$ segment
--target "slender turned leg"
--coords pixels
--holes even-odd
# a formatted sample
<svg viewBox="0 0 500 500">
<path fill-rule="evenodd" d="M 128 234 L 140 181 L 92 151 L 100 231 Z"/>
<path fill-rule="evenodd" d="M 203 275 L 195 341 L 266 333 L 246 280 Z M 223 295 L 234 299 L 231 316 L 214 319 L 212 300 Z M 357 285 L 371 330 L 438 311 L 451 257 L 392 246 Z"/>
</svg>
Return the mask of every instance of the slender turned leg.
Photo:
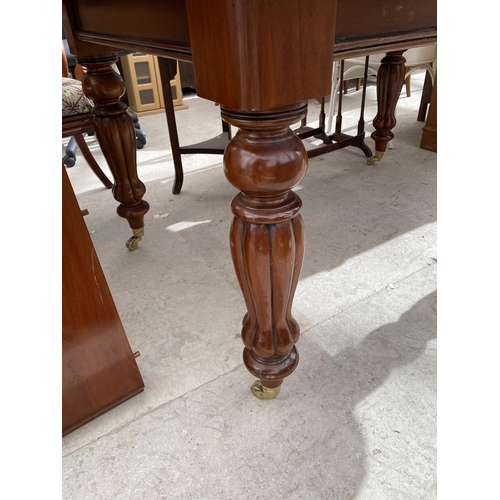
<svg viewBox="0 0 500 500">
<path fill-rule="evenodd" d="M 408 75 L 408 76 L 404 81 L 405 88 L 407 97 L 411 97 L 411 75 Z"/>
<path fill-rule="evenodd" d="M 360 111 L 360 116 L 358 122 L 357 134 L 359 136 L 363 135 L 363 141 L 357 145 L 363 152 L 367 157 L 371 157 L 372 153 L 370 149 L 364 141 L 365 126 L 364 113 L 366 100 L 367 80 L 368 76 L 369 56 L 365 56 L 365 60 L 362 96 Z"/>
<path fill-rule="evenodd" d="M 118 60 L 116 56 L 78 59 L 78 62 L 88 69 L 81 85 L 84 92 L 94 103 L 94 128 L 100 145 L 114 178 L 113 195 L 120 204 L 117 209 L 117 214 L 127 220 L 134 235 L 127 241 L 126 245 L 129 250 L 135 250 L 144 234 L 144 215 L 149 211 L 149 204 L 142 199 L 145 193 L 145 185 L 138 179 L 136 156 L 136 136 L 133 121 L 127 111 L 127 105 L 119 100 L 126 90 L 122 77 L 112 69 L 112 65 Z"/>
<path fill-rule="evenodd" d="M 395 110 L 404 81 L 405 65 L 405 59 L 402 55 L 404 50 L 399 51 L 389 52 L 382 60 L 377 75 L 377 98 L 378 112 L 373 121 L 373 125 L 376 130 L 370 135 L 375 142 L 375 155 L 367 160 L 368 164 L 373 164 L 377 161 L 381 160 L 387 147 L 388 142 L 394 138 L 394 134 L 390 131 L 396 126 Z"/>
<path fill-rule="evenodd" d="M 177 61 L 160 57 L 158 63 L 162 84 L 162 90 L 164 101 L 169 137 L 171 147 L 174 166 L 174 181 L 172 189 L 172 194 L 179 194 L 181 190 L 184 176 L 178 135 L 170 81 L 176 76 L 177 70 Z"/>
<path fill-rule="evenodd" d="M 417 121 L 425 122 L 427 110 L 427 106 L 428 106 L 431 100 L 433 84 L 431 75 L 429 71 L 426 72 L 424 83 L 418 114 Z"/>
<path fill-rule="evenodd" d="M 294 344 L 299 338 L 300 328 L 291 315 L 292 302 L 298 281 L 303 259 L 305 238 L 302 220 L 300 216 L 301 200 L 291 189 L 301 181 L 307 169 L 307 154 L 302 142 L 291 130 L 289 126 L 305 117 L 307 109 L 306 102 L 263 112 L 238 112 L 221 107 L 222 119 L 240 129 L 228 145 L 224 155 L 224 172 L 229 181 L 241 191 L 232 201 L 233 221 L 230 233 L 230 243 L 234 266 L 248 311 L 243 318 L 242 337 L 245 346 L 243 356 L 245 367 L 258 379 L 251 388 L 252 393 L 260 399 L 272 399 L 276 397 L 284 378 L 291 374 L 298 364 L 298 354 Z"/>
</svg>

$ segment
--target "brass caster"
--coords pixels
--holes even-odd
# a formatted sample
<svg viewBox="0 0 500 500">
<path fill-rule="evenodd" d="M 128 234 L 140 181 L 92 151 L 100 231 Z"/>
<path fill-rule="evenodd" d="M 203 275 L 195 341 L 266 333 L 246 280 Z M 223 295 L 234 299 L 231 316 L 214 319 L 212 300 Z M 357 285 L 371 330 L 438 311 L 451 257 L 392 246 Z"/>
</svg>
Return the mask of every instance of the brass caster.
<svg viewBox="0 0 500 500">
<path fill-rule="evenodd" d="M 368 157 L 367 164 L 372 165 L 377 161 L 380 161 L 384 155 L 384 152 L 379 151 L 375 151 L 375 155 L 369 158 Z"/>
<path fill-rule="evenodd" d="M 251 387 L 251 391 L 253 395 L 262 400 L 270 400 L 276 398 L 280 391 L 280 386 L 273 388 L 268 388 L 262 385 L 261 381 L 257 379 Z"/>
<path fill-rule="evenodd" d="M 137 249 L 139 243 L 144 235 L 144 228 L 145 227 L 137 229 L 133 229 L 133 236 L 126 242 L 126 246 L 128 250 L 133 251 Z"/>
</svg>

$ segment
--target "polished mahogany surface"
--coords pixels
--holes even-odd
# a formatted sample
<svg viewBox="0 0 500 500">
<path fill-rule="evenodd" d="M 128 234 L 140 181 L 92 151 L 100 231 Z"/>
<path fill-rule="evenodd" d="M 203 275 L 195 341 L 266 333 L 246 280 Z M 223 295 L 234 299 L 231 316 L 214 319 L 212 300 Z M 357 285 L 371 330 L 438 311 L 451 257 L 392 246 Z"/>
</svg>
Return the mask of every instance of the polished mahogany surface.
<svg viewBox="0 0 500 500">
<path fill-rule="evenodd" d="M 172 0 L 156 2 L 154 8 L 148 8 L 148 1 L 126 0 L 78 0 L 78 26 L 82 31 L 108 34 L 118 39 L 122 37 L 141 38 L 148 40 L 157 40 L 168 44 L 169 40 L 175 46 L 182 48 L 188 48 L 190 42 L 185 0 Z M 127 15 L 119 15 L 120 11 Z"/>
<path fill-rule="evenodd" d="M 198 95 L 231 108 L 249 110 L 262 110 L 328 94 L 330 85 L 335 24 L 336 0 L 275 0 L 271 2 L 260 0 L 241 0 L 237 2 L 214 0 L 188 0 L 184 1 L 146 0 L 136 2 L 113 0 L 66 0 L 66 11 L 74 14 L 68 21 L 71 27 L 68 39 L 70 46 L 77 40 L 105 44 L 181 59 L 193 59 Z"/>
<path fill-rule="evenodd" d="M 328 94 L 330 86 L 335 20 L 335 9 L 337 0 L 287 0 L 234 2 L 234 7 L 228 8 L 228 2 L 200 0 L 187 0 L 191 37 L 191 46 L 198 93 L 227 107 L 247 111 L 264 110 Z"/>
<path fill-rule="evenodd" d="M 96 43 L 143 52 L 156 55 L 169 55 L 178 59 L 191 60 L 190 38 L 185 0 L 143 0 L 139 1 L 129 0 L 62 0 L 63 6 L 63 21 L 70 46 L 78 54 L 77 39 L 85 42 Z"/>
<path fill-rule="evenodd" d="M 66 171 L 63 165 L 62 192 L 62 383 L 62 431 L 64 436 L 105 412 L 142 391 L 144 384 L 112 297 Z"/>
<path fill-rule="evenodd" d="M 220 27 L 219 32 L 223 32 L 221 24 L 228 19 L 233 19 L 232 35 L 246 27 L 251 29 L 250 22 L 242 18 L 252 11 L 269 9 L 270 2 L 259 0 L 246 0 L 234 2 L 217 1 L 161 0 L 143 0 L 139 2 L 132 0 L 63 0 L 70 18 L 68 22 L 79 39 L 91 42 L 139 50 L 158 55 L 167 55 L 186 60 L 191 60 L 191 42 L 187 8 L 200 9 L 205 13 L 200 18 L 202 31 L 213 21 Z M 437 0 L 386 0 L 382 2 L 370 0 L 338 0 L 334 2 L 324 1 L 321 17 L 316 15 L 313 1 L 286 2 L 280 6 L 280 0 L 274 0 L 274 4 L 283 10 L 274 13 L 290 23 L 291 30 L 297 27 L 298 19 L 302 24 L 313 23 L 319 44 L 330 44 L 329 38 L 334 37 L 336 58 L 347 57 L 361 53 L 374 53 L 404 46 L 420 46 L 436 42 L 437 32 Z M 271 27 L 276 20 L 263 12 L 257 18 L 267 20 L 269 26 L 264 23 L 258 27 L 258 31 Z M 319 45 L 309 46 L 312 56 Z M 313 40 L 304 39 L 301 43 L 305 45 Z"/>
<path fill-rule="evenodd" d="M 405 49 L 436 42 L 436 3 L 430 0 L 221 0 L 63 0 L 63 22 L 70 48 L 87 71 L 83 84 L 84 93 L 94 101 L 94 122 L 96 134 L 115 181 L 113 195 L 119 203 L 118 214 L 128 220 L 137 244 L 144 234 L 144 216 L 150 207 L 144 199 L 145 187 L 137 175 L 134 128 L 120 99 L 125 91 L 123 82 L 113 69 L 117 50 L 122 48 L 150 53 L 168 58 L 193 60 L 198 95 L 219 103 L 223 120 L 239 129 L 224 152 L 224 174 L 240 191 L 231 204 L 234 217 L 230 232 L 230 245 L 234 266 L 247 308 L 241 333 L 244 344 L 244 364 L 257 379 L 251 391 L 262 400 L 277 397 L 282 381 L 295 370 L 299 360 L 296 345 L 301 330 L 290 312 L 304 254 L 305 232 L 300 214 L 301 200 L 293 189 L 307 171 L 307 154 L 301 141 L 290 127 L 306 117 L 308 99 L 330 94 L 333 60 L 355 54 L 388 53 L 382 61 L 377 82 L 378 113 L 374 120 L 375 161 L 380 161 L 393 134 L 396 104 L 403 82 Z"/>
<path fill-rule="evenodd" d="M 266 109 L 328 94 L 331 80 L 331 61 L 325 60 L 323 52 L 338 59 L 357 55 L 384 52 L 435 43 L 437 38 L 437 15 L 436 0 L 387 0 L 381 3 L 369 0 L 242 0 L 231 2 L 224 0 L 108 0 L 63 0 L 63 16 L 68 28 L 70 46 L 79 40 L 186 60 L 193 60 L 199 95 L 234 108 L 250 110 Z M 246 87 L 252 90 L 252 95 L 244 95 Z M 227 82 L 228 77 L 237 81 Z"/>
<path fill-rule="evenodd" d="M 336 19 L 335 54 L 337 59 L 354 56 L 358 53 L 365 55 L 412 47 L 427 45 L 436 42 L 437 30 L 437 8 L 436 0 L 384 0 L 383 2 L 370 0 L 338 0 Z"/>
</svg>

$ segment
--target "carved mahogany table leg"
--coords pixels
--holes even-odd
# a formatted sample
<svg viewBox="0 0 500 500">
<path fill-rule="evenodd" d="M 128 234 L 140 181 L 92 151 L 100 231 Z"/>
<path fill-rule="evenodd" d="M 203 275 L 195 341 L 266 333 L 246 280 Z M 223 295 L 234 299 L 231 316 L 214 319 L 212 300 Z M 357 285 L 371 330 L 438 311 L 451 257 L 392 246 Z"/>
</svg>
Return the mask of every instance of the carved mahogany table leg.
<svg viewBox="0 0 500 500">
<path fill-rule="evenodd" d="M 298 355 L 295 345 L 300 333 L 299 327 L 291 314 L 292 303 L 303 261 L 305 237 L 302 219 L 300 215 L 301 200 L 291 189 L 300 182 L 307 170 L 307 154 L 302 142 L 291 130 L 289 126 L 305 117 L 307 103 L 300 103 L 267 111 L 251 112 L 239 112 L 221 107 L 222 119 L 240 129 L 228 145 L 224 155 L 224 172 L 230 183 L 241 191 L 232 201 L 233 221 L 230 233 L 231 252 L 235 269 L 248 311 L 243 318 L 242 337 L 245 346 L 243 356 L 245 366 L 258 379 L 251 388 L 253 394 L 261 399 L 272 399 L 276 397 L 284 378 L 291 374 L 298 364 Z"/>
<path fill-rule="evenodd" d="M 149 211 L 149 204 L 142 199 L 146 190 L 144 184 L 138 179 L 136 156 L 136 139 L 133 121 L 127 112 L 127 106 L 119 100 L 126 90 L 124 82 L 120 75 L 113 70 L 112 65 L 118 60 L 116 56 L 85 58 L 78 58 L 78 62 L 88 69 L 82 83 L 83 92 L 94 102 L 94 128 L 100 145 L 114 178 L 113 195 L 120 204 L 117 209 L 118 215 L 126 219 L 131 227 L 133 235 L 126 243 L 128 250 L 135 250 L 144 234 L 144 215 Z"/>
<path fill-rule="evenodd" d="M 395 110 L 404 81 L 405 65 L 405 59 L 402 54 L 404 50 L 389 52 L 385 56 L 381 61 L 381 65 L 377 73 L 377 101 L 378 111 L 376 116 L 373 121 L 373 125 L 376 130 L 370 135 L 375 142 L 375 154 L 367 160 L 367 164 L 373 164 L 377 161 L 381 160 L 387 147 L 388 142 L 394 138 L 392 131 L 396 124 Z"/>
</svg>

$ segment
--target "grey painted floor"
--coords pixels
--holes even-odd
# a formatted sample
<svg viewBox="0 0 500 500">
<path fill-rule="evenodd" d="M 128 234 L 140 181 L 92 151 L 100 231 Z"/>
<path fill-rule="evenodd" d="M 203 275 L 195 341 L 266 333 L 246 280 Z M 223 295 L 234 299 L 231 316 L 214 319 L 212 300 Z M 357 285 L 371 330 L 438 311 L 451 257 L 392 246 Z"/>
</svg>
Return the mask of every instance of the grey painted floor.
<svg viewBox="0 0 500 500">
<path fill-rule="evenodd" d="M 228 232 L 232 216 L 228 205 L 236 192 L 223 175 L 220 156 L 192 155 L 183 158 L 186 175 L 181 195 L 171 195 L 173 168 L 164 114 L 152 115 L 139 119 L 149 142 L 138 154 L 138 172 L 148 188 L 145 197 L 152 207 L 146 217 L 146 234 L 135 253 L 124 248 L 130 233 L 127 223 L 116 215 L 116 200 L 102 187 L 81 157 L 68 172 L 81 207 L 90 210 L 85 219 L 133 350 L 141 353 L 137 361 L 146 385 L 146 391 L 62 439 L 63 499 L 266 499 L 337 499 L 342 500 L 433 499 L 437 496 L 436 461 L 436 154 L 419 148 L 423 123 L 416 121 L 424 74 L 413 74 L 412 96 L 400 98 L 393 147 L 379 164 L 369 166 L 359 149 L 346 149 L 311 159 L 307 175 L 296 189 L 302 199 L 307 242 L 305 261 L 293 308 L 303 332 L 297 346 L 301 357 L 298 369 L 284 383 L 278 399 L 266 402 L 255 399 L 248 389 L 254 380 L 241 363 L 242 345 L 239 330 L 245 309 L 229 255 Z M 176 112 L 182 146 L 220 133 L 219 108 L 212 103 L 191 95 L 184 100 L 189 109 Z M 355 133 L 360 93 L 351 91 L 344 100 L 344 132 Z M 376 113 L 374 82 L 368 88 L 366 116 L 367 144 L 373 148 L 371 121 Z M 87 139 L 100 164 L 107 169 L 94 138 Z M 311 100 L 309 122 L 317 120 L 318 104 Z"/>
</svg>

